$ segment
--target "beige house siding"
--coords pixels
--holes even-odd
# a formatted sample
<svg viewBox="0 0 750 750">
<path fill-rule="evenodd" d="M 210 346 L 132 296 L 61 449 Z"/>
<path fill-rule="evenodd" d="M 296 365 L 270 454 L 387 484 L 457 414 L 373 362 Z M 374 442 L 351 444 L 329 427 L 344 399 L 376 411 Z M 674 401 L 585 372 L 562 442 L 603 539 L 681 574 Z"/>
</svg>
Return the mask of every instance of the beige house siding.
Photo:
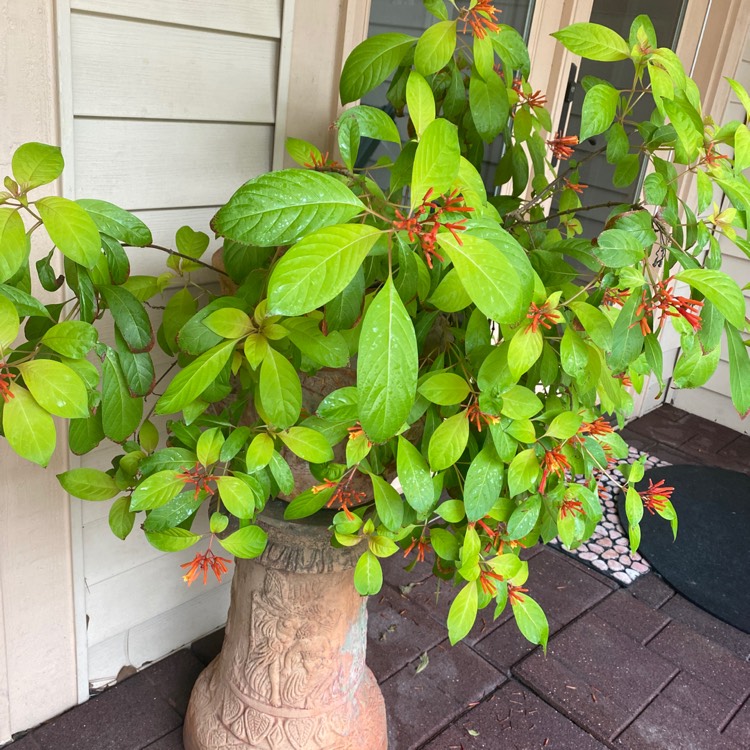
<svg viewBox="0 0 750 750">
<path fill-rule="evenodd" d="M 172 245 L 175 230 L 184 223 L 203 230 L 214 211 L 245 179 L 282 163 L 286 131 L 332 147 L 330 125 L 340 109 L 335 85 L 344 56 L 365 34 L 369 3 L 365 0 L 318 0 L 314 3 L 275 0 L 37 0 L 0 0 L 0 165 L 7 174 L 13 149 L 31 139 L 62 145 L 68 162 L 61 183 L 51 187 L 58 194 L 107 198 L 137 211 L 153 229 L 156 243 Z M 72 502 L 60 489 L 54 474 L 82 461 L 67 454 L 63 429 L 58 451 L 48 471 L 31 467 L 2 446 L 0 482 L 0 743 L 86 698 L 90 679 L 99 685 L 114 678 L 122 666 L 152 661 L 224 623 L 228 601 L 228 585 L 185 588 L 178 565 L 190 555 L 161 556 L 137 535 L 121 544 L 107 530 L 107 505 Z M 139 250 L 132 255 L 134 273 L 147 273 L 162 268 L 163 256 Z M 112 452 L 104 449 L 85 459 L 86 464 L 106 468 Z M 33 252 L 46 252 L 44 240 Z"/>
<path fill-rule="evenodd" d="M 155 243 L 173 247 L 175 231 L 184 224 L 209 233 L 208 220 L 241 183 L 272 168 L 281 52 L 283 9 L 281 0 L 225 0 L 219 5 L 193 0 L 178 2 L 123 2 L 116 0 L 68 0 L 58 3 L 61 62 L 61 100 L 67 105 L 61 124 L 63 143 L 73 163 L 62 190 L 70 198 L 98 197 L 136 212 L 153 229 Z M 109 503 L 72 502 L 80 508 L 80 541 L 83 581 L 80 600 L 85 608 L 86 653 L 79 654 L 79 669 L 93 688 L 113 682 L 123 666 L 141 667 L 224 623 L 229 599 L 229 581 L 186 587 L 179 566 L 194 557 L 195 549 L 172 555 L 156 551 L 137 530 L 124 543 L 113 537 L 108 524 Z M 157 250 L 130 251 L 132 274 L 163 272 L 165 256 Z M 118 450 L 104 443 L 94 453 L 79 460 L 84 465 L 107 469 Z M 152 353 L 158 372 L 165 370 L 166 359 L 157 347 Z M 104 341 L 112 336 L 105 324 L 100 334 Z"/>
<path fill-rule="evenodd" d="M 68 467 L 64 438 L 47 471 L 17 458 L 4 443 L 0 446 L 0 743 L 10 739 L 11 734 L 27 728 L 77 703 L 76 667 L 70 525 L 70 506 L 54 475 Z M 51 0 L 0 0 L 0 170 L 8 175 L 12 150 L 29 140 L 59 143 L 58 122 L 55 23 Z M 45 241 L 36 241 L 31 253 L 37 257 L 47 253 Z M 58 192 L 56 184 L 49 191 Z"/>
</svg>

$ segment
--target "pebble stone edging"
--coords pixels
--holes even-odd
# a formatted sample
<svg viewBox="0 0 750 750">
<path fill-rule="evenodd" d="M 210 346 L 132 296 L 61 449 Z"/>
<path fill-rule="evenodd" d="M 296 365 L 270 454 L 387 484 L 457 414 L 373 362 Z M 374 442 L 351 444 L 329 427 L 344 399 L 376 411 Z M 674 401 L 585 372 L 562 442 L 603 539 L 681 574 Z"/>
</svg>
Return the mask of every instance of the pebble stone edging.
<svg viewBox="0 0 750 750">
<path fill-rule="evenodd" d="M 616 499 L 620 488 L 608 477 L 604 476 L 599 482 L 600 492 L 604 513 L 591 538 L 574 550 L 570 550 L 558 539 L 554 539 L 550 544 L 608 576 L 625 585 L 631 584 L 640 576 L 651 571 L 651 566 L 638 552 L 634 553 L 630 550 L 628 536 L 619 518 Z M 646 470 L 671 464 L 658 458 L 631 447 L 628 460 L 631 464 L 644 455 L 646 456 L 645 466 Z M 615 469 L 612 474 L 625 481 L 620 472 Z"/>
</svg>

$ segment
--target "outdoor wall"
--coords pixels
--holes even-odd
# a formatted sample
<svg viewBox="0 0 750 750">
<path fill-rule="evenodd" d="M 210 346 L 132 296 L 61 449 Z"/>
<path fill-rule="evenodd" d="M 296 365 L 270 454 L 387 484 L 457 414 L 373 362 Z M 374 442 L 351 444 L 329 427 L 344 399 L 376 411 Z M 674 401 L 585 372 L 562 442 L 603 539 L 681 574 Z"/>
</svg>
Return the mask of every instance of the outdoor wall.
<svg viewBox="0 0 750 750">
<path fill-rule="evenodd" d="M 674 390 L 673 403 L 677 406 L 707 419 L 711 419 L 743 433 L 750 434 L 750 422 L 746 419 L 742 421 L 731 403 L 727 343 L 723 341 L 720 361 L 716 372 L 704 387 L 693 391 Z M 750 90 L 750 31 L 746 7 L 743 14 L 740 10 L 739 24 L 740 38 L 734 41 L 739 46 L 738 55 L 729 58 L 730 64 L 721 73 L 738 81 Z M 723 251 L 723 261 L 722 270 L 730 274 L 741 287 L 750 284 L 750 260 L 731 242 L 720 236 L 719 240 Z M 726 82 L 722 80 L 713 111 L 720 122 L 735 120 L 746 123 L 747 115 L 744 108 Z M 746 308 L 750 314 L 750 290 L 745 290 Z M 720 203 L 723 197 L 716 195 L 716 201 Z"/>
<path fill-rule="evenodd" d="M 155 244 L 174 248 L 175 231 L 184 224 L 209 233 L 208 220 L 242 183 L 272 167 L 281 51 L 282 0 L 225 0 L 209 3 L 198 0 L 72 0 L 59 4 L 59 31 L 63 146 L 71 166 L 65 173 L 64 194 L 70 198 L 97 197 L 136 212 L 153 230 Z M 224 624 L 229 598 L 229 583 L 185 586 L 180 565 L 194 557 L 195 549 L 176 554 L 164 554 L 151 547 L 137 528 L 123 543 L 113 536 L 108 525 L 109 504 L 71 501 L 80 507 L 83 590 L 89 683 L 95 688 L 115 680 L 122 666 L 139 667 Z M 166 255 L 157 250 L 135 249 L 130 252 L 132 274 L 163 273 Z M 80 463 L 106 470 L 117 450 L 105 442 Z M 157 346 L 152 353 L 158 374 L 164 371 L 166 359 Z M 99 334 L 106 341 L 112 334 L 105 325 Z"/>
<path fill-rule="evenodd" d="M 77 702 L 75 639 L 71 555 L 70 506 L 54 475 L 69 468 L 64 438 L 47 471 L 19 459 L 2 440 L 0 447 L 0 745 L 12 735 L 70 707 Z M 48 0 L 0 0 L 0 172 L 10 174 L 10 156 L 16 147 L 31 139 L 55 144 L 59 141 L 56 55 L 53 4 Z M 39 234 L 32 246 L 32 261 L 48 253 L 47 241 Z M 50 194 L 58 193 L 58 184 L 47 188 Z"/>
</svg>

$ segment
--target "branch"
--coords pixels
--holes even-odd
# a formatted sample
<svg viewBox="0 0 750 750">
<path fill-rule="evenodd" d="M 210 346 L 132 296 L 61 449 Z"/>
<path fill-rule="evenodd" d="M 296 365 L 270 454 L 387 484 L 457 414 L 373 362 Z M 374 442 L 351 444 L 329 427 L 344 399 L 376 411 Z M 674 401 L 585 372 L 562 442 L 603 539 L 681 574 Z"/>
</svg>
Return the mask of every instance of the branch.
<svg viewBox="0 0 750 750">
<path fill-rule="evenodd" d="M 545 222 L 558 217 L 583 211 L 587 211 L 602 208 L 609 208 L 624 205 L 629 205 L 632 210 L 637 210 L 641 208 L 641 205 L 637 203 L 628 204 L 622 201 L 611 201 L 587 206 L 581 206 L 575 209 L 559 212 L 536 220 L 526 221 L 515 222 L 522 225 L 530 225 Z"/>
<path fill-rule="evenodd" d="M 181 253 L 177 251 L 159 245 L 153 244 L 142 246 L 136 246 L 123 243 L 124 247 L 141 247 L 157 249 L 170 255 L 178 257 L 198 264 L 225 276 L 229 278 L 229 274 L 224 270 L 217 268 L 210 264 Z"/>
</svg>

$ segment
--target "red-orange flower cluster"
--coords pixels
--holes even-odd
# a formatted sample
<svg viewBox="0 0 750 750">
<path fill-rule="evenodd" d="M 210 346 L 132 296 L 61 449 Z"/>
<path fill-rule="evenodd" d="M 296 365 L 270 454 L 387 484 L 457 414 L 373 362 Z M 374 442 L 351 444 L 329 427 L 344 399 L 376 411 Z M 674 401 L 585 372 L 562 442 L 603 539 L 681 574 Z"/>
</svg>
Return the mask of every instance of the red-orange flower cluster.
<svg viewBox="0 0 750 750">
<path fill-rule="evenodd" d="M 645 508 L 652 514 L 663 511 L 666 507 L 667 503 L 671 500 L 671 496 L 675 488 L 670 486 L 665 486 L 665 480 L 660 480 L 655 484 L 649 478 L 649 487 L 645 490 L 639 492 Z"/>
<path fill-rule="evenodd" d="M 569 515 L 573 517 L 576 515 L 584 515 L 584 509 L 581 501 L 566 497 L 564 498 L 560 508 L 560 516 L 564 519 Z"/>
<path fill-rule="evenodd" d="M 576 182 L 576 183 L 571 182 L 568 178 L 564 178 L 564 183 L 566 187 L 570 189 L 579 194 L 583 193 L 583 190 L 589 187 L 588 185 Z"/>
<path fill-rule="evenodd" d="M 508 583 L 508 594 L 511 604 L 518 604 L 523 603 L 526 598 L 521 595 L 524 593 L 528 593 L 528 589 Z"/>
<path fill-rule="evenodd" d="M 482 591 L 486 594 L 495 595 L 497 591 L 495 581 L 504 581 L 503 576 L 490 570 L 480 570 L 479 580 Z"/>
<path fill-rule="evenodd" d="M 348 520 L 353 520 L 354 516 L 351 512 L 349 508 L 360 504 L 366 497 L 365 491 L 357 491 L 349 489 L 348 485 L 351 479 L 351 474 L 348 479 L 343 483 L 325 479 L 323 484 L 312 487 L 311 491 L 315 494 L 327 489 L 335 488 L 335 491 L 326 505 L 327 508 L 332 508 L 336 502 L 340 510 L 343 510 Z"/>
<path fill-rule="evenodd" d="M 214 490 L 209 483 L 217 479 L 216 476 L 207 473 L 205 468 L 199 463 L 196 463 L 195 467 L 184 472 L 178 475 L 178 478 L 182 479 L 185 484 L 194 486 L 194 498 L 197 501 L 201 491 L 206 491 L 209 495 L 214 495 Z"/>
<path fill-rule="evenodd" d="M 701 328 L 700 312 L 703 305 L 702 301 L 695 300 L 681 296 L 674 296 L 674 285 L 669 286 L 675 277 L 671 276 L 665 280 L 657 282 L 656 287 L 650 298 L 644 290 L 642 301 L 636 312 L 641 317 L 639 323 L 644 336 L 651 332 L 648 316 L 658 310 L 662 312 L 659 329 L 663 328 L 667 317 L 684 317 L 696 332 Z"/>
<path fill-rule="evenodd" d="M 616 305 L 622 307 L 630 296 L 630 289 L 623 290 L 608 288 L 605 292 L 602 302 L 605 307 L 611 307 Z"/>
<path fill-rule="evenodd" d="M 579 433 L 589 434 L 593 436 L 599 436 L 611 433 L 615 430 L 608 421 L 602 417 L 598 417 L 595 421 L 590 423 L 584 422 L 579 429 Z"/>
<path fill-rule="evenodd" d="M 189 568 L 188 572 L 183 576 L 183 580 L 190 586 L 194 580 L 203 574 L 203 583 L 206 585 L 209 569 L 213 572 L 217 580 L 221 583 L 221 576 L 227 572 L 226 564 L 230 564 L 231 560 L 217 556 L 213 553 L 210 548 L 204 553 L 198 553 L 192 561 L 181 565 L 180 568 Z"/>
<path fill-rule="evenodd" d="M 15 375 L 4 369 L 6 365 L 3 361 L 0 365 L 0 393 L 5 403 L 9 402 L 15 396 L 10 389 Z"/>
<path fill-rule="evenodd" d="M 551 149 L 554 156 L 561 160 L 565 160 L 574 154 L 573 146 L 577 145 L 579 141 L 577 136 L 563 136 L 559 130 L 553 139 L 547 140 L 547 144 Z"/>
<path fill-rule="evenodd" d="M 438 253 L 436 249 L 438 230 L 442 227 L 449 230 L 460 246 L 463 242 L 457 232 L 465 229 L 466 217 L 449 222 L 442 221 L 441 217 L 445 214 L 456 213 L 469 213 L 475 209 L 465 205 L 464 200 L 457 189 L 446 196 L 440 196 L 434 200 L 430 200 L 433 192 L 431 187 L 423 198 L 421 205 L 416 208 L 413 214 L 406 216 L 396 209 L 396 219 L 393 223 L 394 229 L 407 231 L 410 242 L 419 241 L 429 268 L 433 268 L 433 257 L 443 263 L 443 258 Z M 442 198 L 442 205 L 436 202 Z"/>
<path fill-rule="evenodd" d="M 310 161 L 303 164 L 304 167 L 315 170 L 328 169 L 344 169 L 343 165 L 336 161 L 329 159 L 329 152 L 318 155 L 315 151 L 310 151 Z"/>
<path fill-rule="evenodd" d="M 416 548 L 417 553 L 416 558 L 416 562 L 424 562 L 426 552 L 429 548 L 429 541 L 423 536 L 419 536 L 418 538 L 414 538 L 403 554 L 404 558 L 408 557 L 411 552 Z"/>
<path fill-rule="evenodd" d="M 711 141 L 707 147 L 703 161 L 707 165 L 712 168 L 715 168 L 718 164 L 720 160 L 730 158 L 726 155 L 715 152 L 716 142 Z"/>
<path fill-rule="evenodd" d="M 498 423 L 499 419 L 497 416 L 485 413 L 481 411 L 477 403 L 473 403 L 467 407 L 466 412 L 467 417 L 470 423 L 473 423 L 480 433 L 482 430 L 482 423 L 489 425 L 493 425 Z"/>
<path fill-rule="evenodd" d="M 544 493 L 548 477 L 552 474 L 554 474 L 560 477 L 564 477 L 565 471 L 570 468 L 569 462 L 565 455 L 556 447 L 545 452 L 542 461 L 542 479 L 539 488 L 539 493 Z"/>
<path fill-rule="evenodd" d="M 530 331 L 536 333 L 540 326 L 550 330 L 553 324 L 560 320 L 559 313 L 555 310 L 550 309 L 546 303 L 542 306 L 538 306 L 532 302 L 526 317 L 531 320 Z"/>
<path fill-rule="evenodd" d="M 462 11 L 461 19 L 465 22 L 463 32 L 466 33 L 468 27 L 470 26 L 474 35 L 479 39 L 483 39 L 489 31 L 492 33 L 497 32 L 500 28 L 497 22 L 497 15 L 503 11 L 495 8 L 490 0 L 479 0 L 473 8 Z"/>
</svg>

